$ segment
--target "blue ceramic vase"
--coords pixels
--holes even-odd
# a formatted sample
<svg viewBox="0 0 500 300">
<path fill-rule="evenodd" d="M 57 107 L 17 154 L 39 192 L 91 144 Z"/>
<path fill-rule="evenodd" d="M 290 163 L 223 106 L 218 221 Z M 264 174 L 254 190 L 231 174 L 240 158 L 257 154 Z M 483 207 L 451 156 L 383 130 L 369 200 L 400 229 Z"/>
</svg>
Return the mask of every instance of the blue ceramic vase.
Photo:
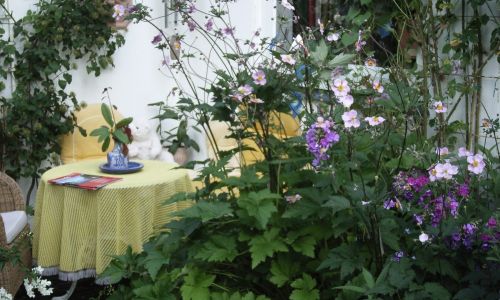
<svg viewBox="0 0 500 300">
<path fill-rule="evenodd" d="M 127 156 L 123 154 L 123 147 L 122 143 L 116 142 L 115 143 L 113 150 L 107 154 L 107 159 L 109 168 L 119 170 L 128 169 L 128 158 Z"/>
</svg>

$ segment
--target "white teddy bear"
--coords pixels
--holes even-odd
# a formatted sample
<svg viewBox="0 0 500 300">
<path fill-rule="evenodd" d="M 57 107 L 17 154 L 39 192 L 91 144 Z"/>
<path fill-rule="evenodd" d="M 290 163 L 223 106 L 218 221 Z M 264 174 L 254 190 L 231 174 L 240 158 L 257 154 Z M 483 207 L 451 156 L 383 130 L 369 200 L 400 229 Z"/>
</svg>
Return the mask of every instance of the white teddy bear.
<svg viewBox="0 0 500 300">
<path fill-rule="evenodd" d="M 132 143 L 128 145 L 129 152 L 128 154 L 129 158 L 137 158 L 143 160 L 154 160 L 154 159 L 171 162 L 174 162 L 173 155 L 166 150 L 164 150 L 161 144 L 160 138 L 156 132 L 151 128 L 151 126 L 147 120 L 140 120 L 131 124 L 130 127 L 133 138 Z"/>
</svg>

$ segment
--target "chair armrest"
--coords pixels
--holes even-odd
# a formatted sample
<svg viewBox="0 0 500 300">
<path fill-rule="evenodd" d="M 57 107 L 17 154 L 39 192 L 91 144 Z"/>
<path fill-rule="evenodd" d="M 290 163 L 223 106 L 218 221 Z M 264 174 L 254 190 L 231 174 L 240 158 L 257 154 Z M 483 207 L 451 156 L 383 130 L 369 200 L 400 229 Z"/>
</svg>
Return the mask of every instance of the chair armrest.
<svg viewBox="0 0 500 300">
<path fill-rule="evenodd" d="M 0 215 L 0 247 L 5 249 L 8 246 L 7 241 L 7 239 L 3 219 Z"/>
<path fill-rule="evenodd" d="M 0 212 L 5 212 L 17 210 L 24 211 L 25 209 L 25 203 L 23 197 L 22 192 L 17 182 L 6 174 L 0 171 Z"/>
</svg>

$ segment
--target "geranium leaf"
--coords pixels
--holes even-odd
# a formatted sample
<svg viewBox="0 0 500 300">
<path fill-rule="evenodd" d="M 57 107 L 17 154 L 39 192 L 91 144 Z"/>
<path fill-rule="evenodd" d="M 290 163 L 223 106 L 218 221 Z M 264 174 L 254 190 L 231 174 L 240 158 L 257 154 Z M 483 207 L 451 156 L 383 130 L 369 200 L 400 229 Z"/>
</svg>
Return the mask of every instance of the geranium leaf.
<svg viewBox="0 0 500 300">
<path fill-rule="evenodd" d="M 319 299 L 319 290 L 315 288 L 316 284 L 316 280 L 308 274 L 304 274 L 302 278 L 294 281 L 291 285 L 294 289 L 290 296 L 290 300 L 314 300 Z"/>
<path fill-rule="evenodd" d="M 262 262 L 268 257 L 272 257 L 274 253 L 279 252 L 288 252 L 288 249 L 286 245 L 279 236 L 279 229 L 273 228 L 262 235 L 254 237 L 249 241 L 250 249 L 252 260 L 252 269 L 253 269 Z"/>
<path fill-rule="evenodd" d="M 210 262 L 221 262 L 226 261 L 231 262 L 235 258 L 238 253 L 236 249 L 236 239 L 232 236 L 228 236 L 216 235 L 211 237 L 209 241 L 205 242 L 197 252 L 195 258 L 201 259 Z"/>
<path fill-rule="evenodd" d="M 188 273 L 184 278 L 184 283 L 181 288 L 181 292 L 183 300 L 210 300 L 210 293 L 208 287 L 214 282 L 216 275 L 208 275 L 196 269 L 191 269 Z"/>
<path fill-rule="evenodd" d="M 271 269 L 270 270 L 272 275 L 269 280 L 273 283 L 278 287 L 282 287 L 286 283 L 292 279 L 299 271 L 300 269 L 298 264 L 292 261 L 281 256 L 279 256 L 278 259 L 273 261 L 271 265 Z"/>
<path fill-rule="evenodd" d="M 248 215 L 256 219 L 258 224 L 261 229 L 265 228 L 273 212 L 277 212 L 277 209 L 273 199 L 279 199 L 282 197 L 280 195 L 271 193 L 269 190 L 265 189 L 260 191 L 256 193 L 252 192 L 248 194 L 242 194 L 238 200 L 238 206 L 244 210 Z"/>
<path fill-rule="evenodd" d="M 292 248 L 296 251 L 305 255 L 306 256 L 313 258 L 315 257 L 314 249 L 315 249 L 316 240 L 311 236 L 303 236 L 292 243 Z"/>
</svg>

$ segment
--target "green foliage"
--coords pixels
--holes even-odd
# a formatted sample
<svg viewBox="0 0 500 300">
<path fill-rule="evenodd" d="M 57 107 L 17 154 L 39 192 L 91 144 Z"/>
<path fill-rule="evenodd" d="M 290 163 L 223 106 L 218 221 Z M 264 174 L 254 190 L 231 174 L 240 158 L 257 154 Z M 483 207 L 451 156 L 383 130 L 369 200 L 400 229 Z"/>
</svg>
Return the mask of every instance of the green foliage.
<svg viewBox="0 0 500 300">
<path fill-rule="evenodd" d="M 74 130 L 76 122 L 71 110 L 80 108 L 75 94 L 66 90 L 68 84 L 72 82 L 71 70 L 75 59 L 84 59 L 87 63 L 87 71 L 98 76 L 103 68 L 109 65 L 113 65 L 112 56 L 116 49 L 124 43 L 123 37 L 109 26 L 111 20 L 111 6 L 104 1 L 92 0 L 79 1 L 59 0 L 42 0 L 38 2 L 36 11 L 29 11 L 22 19 L 14 20 L 14 34 L 11 40 L 0 40 L 0 60 L 1 66 L 0 77 L 6 78 L 9 73 L 15 78 L 15 89 L 10 97 L 0 97 L 0 106 L 2 110 L 1 121 L 0 155 L 3 166 L 8 173 L 14 177 L 38 177 L 41 173 L 40 164 L 48 158 L 51 153 L 60 153 L 59 137 Z"/>
<path fill-rule="evenodd" d="M 212 70 L 217 77 L 206 85 L 203 96 L 196 96 L 197 90 L 180 93 L 194 95 L 188 99 L 182 98 L 177 108 L 163 106 L 158 118 L 171 119 L 179 118 L 177 109 L 189 112 L 206 131 L 207 139 L 217 143 L 210 131 L 210 121 L 221 121 L 228 125 L 228 136 L 238 143 L 232 150 L 216 151 L 218 159 L 198 163 L 205 165 L 198 178 L 204 185 L 195 192 L 172 198 L 169 202 L 191 199 L 193 206 L 172 215 L 182 218 L 167 225 L 169 231 L 160 233 L 145 244 L 143 252 L 127 257 L 123 268 L 115 269 L 116 261 L 109 270 L 121 279 L 117 295 L 132 293 L 139 286 L 147 292 L 162 283 L 175 298 L 192 299 L 441 299 L 492 298 L 498 291 L 500 276 L 496 271 L 500 258 L 496 236 L 499 225 L 486 225 L 490 217 L 498 221 L 498 159 L 495 155 L 496 148 L 481 148 L 488 168 L 479 176 L 468 171 L 466 158 L 457 157 L 454 145 L 448 144 L 452 153 L 444 158 L 461 170 L 452 179 L 428 181 L 436 163 L 445 163 L 435 152 L 435 147 L 459 140 L 455 135 L 466 127 L 459 122 L 447 124 L 441 116 L 435 117 L 436 135 L 427 137 L 430 102 L 422 88 L 429 89 L 421 72 L 410 68 L 402 53 L 388 54 L 384 70 L 347 66 L 352 63 L 362 64 L 374 51 L 368 42 L 364 51 L 355 51 L 356 43 L 377 36 L 372 30 L 383 24 L 393 34 L 402 34 L 402 29 L 388 24 L 389 20 L 405 20 L 406 13 L 422 17 L 432 10 L 420 1 L 375 1 L 351 1 L 342 16 L 325 25 L 325 34 L 313 29 L 304 33 L 304 43 L 291 50 L 275 48 L 264 40 L 265 55 L 256 50 L 249 53 L 234 51 L 220 53 L 222 69 Z M 293 137 L 280 131 L 280 112 L 289 113 L 290 106 L 302 108 L 297 114 L 303 132 Z M 355 103 L 340 105 L 339 87 L 333 88 L 335 73 L 343 71 Z M 191 84 L 190 69 L 181 60 L 171 68 Z M 233 154 L 242 160 L 239 176 L 230 176 L 228 164 Z M 241 49 L 225 44 L 231 37 L 221 38 L 220 33 L 204 32 L 207 36 L 231 49 Z M 319 137 L 337 138 L 322 131 L 329 126 L 330 133 L 338 133 L 338 141 L 327 148 Z M 355 109 L 360 125 L 348 127 L 345 113 Z M 257 84 L 252 76 L 257 67 L 266 75 L 266 84 Z M 373 126 L 363 117 L 382 116 L 386 121 Z M 325 36 L 338 31 L 343 34 L 338 42 L 328 41 Z M 464 228 L 477 228 L 469 242 Z M 284 62 L 283 52 L 297 61 L 293 64 Z M 419 191 L 414 180 L 420 176 L 424 183 Z M 225 12 L 215 8 L 209 16 L 214 17 Z M 384 93 L 376 88 L 376 79 L 384 86 Z M 453 198 L 458 204 L 456 212 L 451 212 Z M 170 46 L 161 42 L 157 47 L 162 51 Z M 265 59 L 269 47 L 274 60 Z M 248 159 L 250 150 L 260 159 Z M 144 19 L 144 11 L 140 10 L 135 17 Z M 457 191 L 466 182 L 467 191 Z M 440 221 L 433 220 L 444 211 Z M 497 130 L 490 129 L 487 134 L 493 135 Z M 317 164 L 312 160 L 322 154 Z M 189 21 L 190 15 L 182 14 Z"/>
</svg>

